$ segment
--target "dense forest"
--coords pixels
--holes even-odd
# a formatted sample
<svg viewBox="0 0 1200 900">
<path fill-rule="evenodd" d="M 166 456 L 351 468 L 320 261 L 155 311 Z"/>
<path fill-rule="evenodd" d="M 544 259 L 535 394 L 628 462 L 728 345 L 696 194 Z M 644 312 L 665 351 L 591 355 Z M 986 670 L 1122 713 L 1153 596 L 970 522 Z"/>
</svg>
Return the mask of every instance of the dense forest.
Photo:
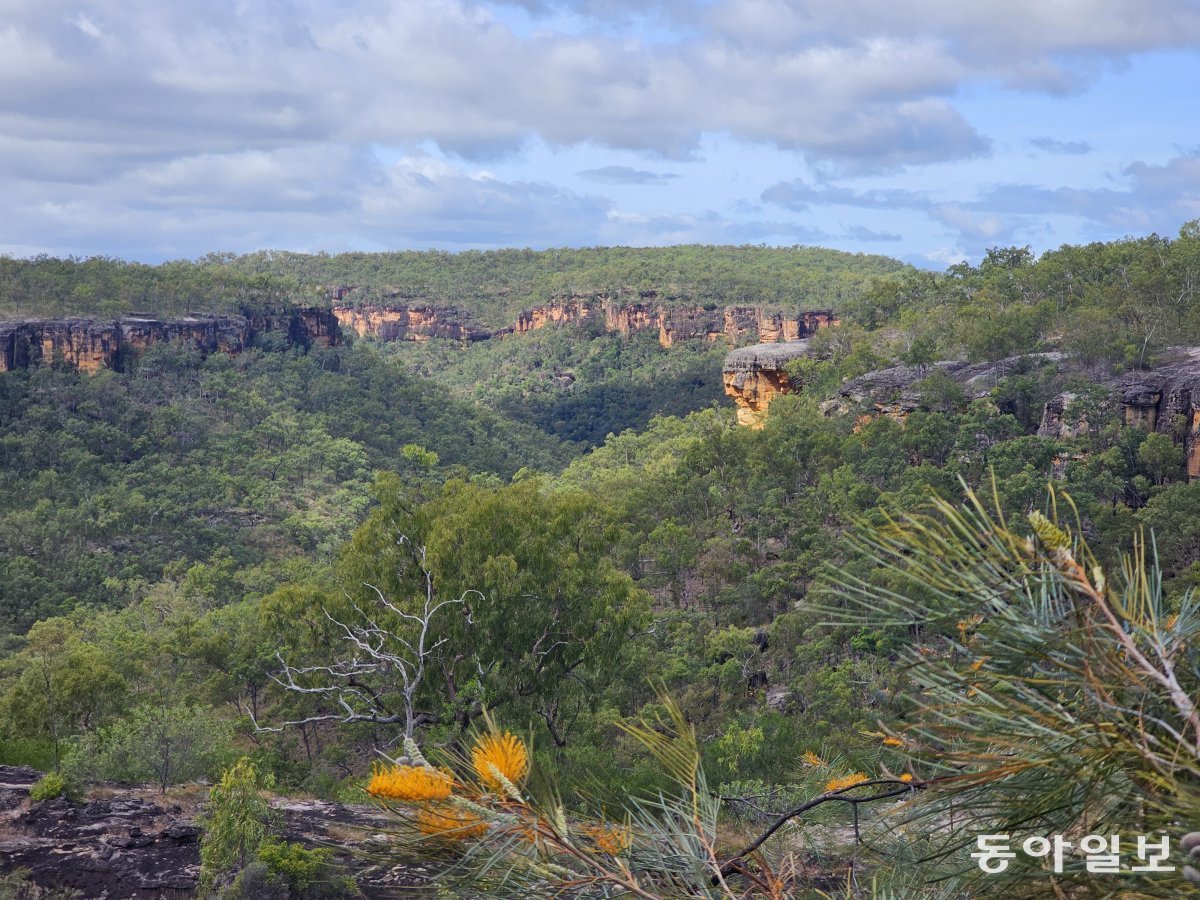
<svg viewBox="0 0 1200 900">
<path fill-rule="evenodd" d="M 560 295 L 653 290 L 665 301 L 680 300 L 703 304 L 758 304 L 772 308 L 819 307 L 857 295 L 871 277 L 901 271 L 907 267 L 889 258 L 812 248 L 682 246 L 662 249 L 608 248 L 531 251 L 356 253 L 309 255 L 277 251 L 244 255 L 212 254 L 195 261 L 175 261 L 157 267 L 104 258 L 65 260 L 43 257 L 26 260 L 0 257 L 0 313 L 6 316 L 119 315 L 133 311 L 172 312 L 225 312 L 264 305 L 285 297 L 297 302 L 326 299 L 331 288 L 356 288 L 351 301 L 366 304 L 402 299 L 464 309 L 481 323 L 495 327 L 506 325 L 521 311 Z"/>
<path fill-rule="evenodd" d="M 1200 224 L 1172 238 L 1152 236 L 1045 252 L 1003 247 L 937 274 L 884 259 L 803 248 L 704 247 L 311 256 L 271 252 L 149 267 L 108 260 L 0 259 L 0 309 L 6 317 L 219 311 L 328 299 L 328 286 L 358 285 L 363 303 L 415 297 L 450 304 L 493 326 L 554 295 L 633 288 L 697 304 L 833 309 L 840 322 L 815 334 L 760 431 L 739 427 L 721 386 L 725 344 L 694 341 L 663 348 L 651 333 L 614 334 L 581 322 L 483 342 L 346 340 L 330 348 L 265 342 L 235 355 L 156 345 L 119 372 L 80 373 L 60 363 L 0 374 L 0 758 L 59 774 L 60 784 L 214 781 L 203 889 L 214 896 L 255 896 L 249 856 L 219 852 L 224 809 L 262 789 L 390 808 L 400 852 L 442 861 L 451 896 L 529 896 L 554 889 L 586 896 L 1109 896 L 1186 896 L 1176 840 L 1173 872 L 1105 879 L 1075 854 L 1058 873 L 1026 855 L 990 877 L 972 859 L 977 834 L 1172 836 L 1200 827 L 1200 643 L 1200 481 L 1187 477 L 1200 397 L 1200 362 L 1170 383 L 1196 386 L 1175 420 L 1147 424 L 1123 412 L 1122 387 L 1200 344 Z M 353 896 L 356 889 L 288 846 L 265 842 L 254 871 L 289 896 Z M 907 380 L 861 401 L 846 386 L 895 366 Z M 948 360 L 1007 365 L 987 383 L 955 381 Z"/>
</svg>

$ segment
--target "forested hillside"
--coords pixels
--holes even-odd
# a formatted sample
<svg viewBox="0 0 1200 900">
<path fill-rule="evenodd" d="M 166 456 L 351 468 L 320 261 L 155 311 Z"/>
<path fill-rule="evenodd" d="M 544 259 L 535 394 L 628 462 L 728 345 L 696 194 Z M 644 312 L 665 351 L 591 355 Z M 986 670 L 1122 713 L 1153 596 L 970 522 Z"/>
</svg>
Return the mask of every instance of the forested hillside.
<svg viewBox="0 0 1200 900">
<path fill-rule="evenodd" d="M 452 253 L 425 252 L 322 255 L 264 253 L 222 258 L 225 268 L 246 277 L 286 278 L 300 285 L 341 285 L 362 287 L 354 302 L 367 303 L 394 296 L 465 308 L 485 324 L 496 327 L 510 323 L 520 311 L 564 294 L 654 290 L 668 301 L 715 305 L 762 304 L 772 308 L 824 308 L 857 295 L 869 278 L 903 270 L 905 266 L 887 257 L 845 253 L 818 248 L 684 246 L 664 248 L 594 248 L 542 251 L 516 250 Z"/>
<path fill-rule="evenodd" d="M 611 810 L 575 836 L 613 859 L 667 859 L 668 835 L 623 812 L 632 796 L 685 796 L 712 813 L 713 859 L 687 895 L 735 896 L 781 878 L 776 896 L 840 890 L 850 873 L 898 896 L 1094 896 L 1102 889 L 1080 862 L 1057 880 L 1034 863 L 982 881 L 971 857 L 975 833 L 1009 826 L 1015 834 L 1186 831 L 1200 823 L 1200 725 L 1170 703 L 1200 691 L 1193 590 L 1200 584 L 1200 481 L 1189 480 L 1187 460 L 1200 426 L 1200 363 L 1178 348 L 1200 345 L 1200 226 L 1189 224 L 1176 239 L 1154 236 L 1033 254 L 1013 247 L 935 274 L 883 259 L 804 249 L 694 248 L 442 254 L 245 255 L 151 268 L 110 261 L 0 260 L 4 313 L 46 316 L 237 309 L 242 304 L 321 299 L 330 285 L 361 285 L 366 299 L 420 298 L 454 306 L 495 327 L 553 295 L 630 287 L 689 302 L 835 310 L 840 320 L 815 332 L 760 431 L 738 426 L 720 380 L 727 343 L 698 340 L 663 346 L 653 333 L 614 334 L 585 321 L 485 341 L 348 339 L 329 348 L 269 342 L 233 354 L 155 345 L 120 372 L 81 373 L 59 364 L 0 374 L 0 762 L 56 769 L 79 781 L 217 778 L 243 755 L 281 791 L 352 800 L 417 797 L 397 780 L 412 776 L 444 802 L 452 787 L 417 757 L 463 768 L 475 745 L 480 793 L 417 821 L 418 853 L 463 858 L 495 890 L 483 863 L 541 846 L 512 838 L 528 771 L 557 784 L 572 824 Z M 518 732 L 532 759 L 506 783 L 480 763 L 481 733 Z M 891 785 L 884 803 L 822 803 L 753 852 L 734 856 L 781 816 L 817 797 L 864 789 Z M 1183 880 L 1130 877 L 1129 896 L 1184 896 Z M 148 747 L 167 732 L 197 750 L 164 770 Z M 1151 422 L 1132 389 L 1174 365 Z M 897 796 L 934 823 L 923 832 L 892 826 Z M 1107 589 L 1140 599 L 1114 604 L 1115 633 L 1086 619 L 1109 604 Z M 1006 364 L 970 381 L 942 361 Z M 1138 669 L 1133 651 L 1172 671 L 1174 688 Z M 960 809 L 954 840 L 931 839 L 950 817 L 941 797 Z M 371 774 L 382 753 L 403 767 Z M 681 782 L 679 752 L 698 763 Z"/>
<path fill-rule="evenodd" d="M 113 259 L 0 258 L 0 316 L 117 315 L 132 312 L 225 312 L 287 296 L 295 300 L 328 299 L 330 288 L 355 287 L 354 302 L 365 304 L 399 299 L 468 310 L 480 322 L 493 328 L 509 324 L 521 311 L 562 294 L 654 290 L 665 298 L 705 304 L 763 303 L 773 308 L 820 307 L 856 295 L 870 277 L 901 271 L 905 266 L 888 258 L 813 248 L 683 246 L 657 249 L 615 248 L 466 252 L 345 253 L 331 256 L 269 251 L 246 255 L 212 254 L 195 261 L 176 261 L 156 267 Z"/>
</svg>

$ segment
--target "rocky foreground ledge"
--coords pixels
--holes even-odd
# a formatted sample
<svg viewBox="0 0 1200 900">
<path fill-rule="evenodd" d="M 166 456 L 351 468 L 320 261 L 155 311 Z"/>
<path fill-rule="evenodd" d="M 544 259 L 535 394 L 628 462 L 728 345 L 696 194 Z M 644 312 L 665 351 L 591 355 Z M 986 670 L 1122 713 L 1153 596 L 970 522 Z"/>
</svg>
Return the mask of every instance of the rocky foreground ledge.
<svg viewBox="0 0 1200 900">
<path fill-rule="evenodd" d="M 77 803 L 64 799 L 31 803 L 28 791 L 43 773 L 27 767 L 0 766 L 0 875 L 27 869 L 30 880 L 45 888 L 70 888 L 88 900 L 176 900 L 193 896 L 199 879 L 199 846 L 202 830 L 195 824 L 207 792 L 199 787 L 183 796 L 160 797 L 152 788 L 105 786 L 93 790 L 88 800 Z M 385 867 L 352 852 L 373 842 L 373 835 L 388 827 L 388 819 L 370 806 L 347 806 L 319 801 L 276 798 L 271 805 L 280 813 L 284 839 L 310 846 L 333 846 L 341 863 L 367 897 L 411 896 L 412 888 L 429 872 L 417 863 Z"/>
</svg>

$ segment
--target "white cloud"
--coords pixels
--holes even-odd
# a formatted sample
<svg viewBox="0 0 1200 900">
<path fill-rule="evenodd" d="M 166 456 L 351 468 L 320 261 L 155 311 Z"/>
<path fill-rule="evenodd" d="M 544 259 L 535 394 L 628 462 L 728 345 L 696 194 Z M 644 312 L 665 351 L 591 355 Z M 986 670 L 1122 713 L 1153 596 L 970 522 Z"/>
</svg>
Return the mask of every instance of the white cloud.
<svg viewBox="0 0 1200 900">
<path fill-rule="evenodd" d="M 1095 149 L 1088 141 L 1061 141 L 1045 136 L 1030 139 L 1029 144 L 1046 153 L 1060 155 L 1087 155 Z"/>
<path fill-rule="evenodd" d="M 970 203 L 971 209 L 1015 216 L 1067 215 L 1083 220 L 1107 236 L 1118 236 L 1145 231 L 1173 232 L 1182 221 L 1195 217 L 1200 205 L 1200 150 L 1174 157 L 1161 164 L 1133 162 L 1122 169 L 1117 187 L 1061 187 L 1053 188 L 1017 183 L 999 185 L 983 193 Z"/>
<path fill-rule="evenodd" d="M 269 246 L 303 249 L 395 249 L 437 246 L 456 248 L 519 245 L 546 246 L 595 242 L 596 234 L 609 226 L 610 203 L 602 198 L 581 195 L 539 182 L 501 180 L 427 156 L 406 156 L 389 167 L 331 144 L 269 152 L 247 151 L 225 154 L 202 154 L 136 168 L 99 185 L 24 185 L 7 200 L 12 215 L 0 222 L 0 252 L 72 254 L 82 245 L 95 251 L 151 259 L 197 255 L 200 249 L 252 250 Z"/>
<path fill-rule="evenodd" d="M 357 233 L 385 243 L 532 243 L 622 235 L 755 235 L 818 237 L 812 225 L 772 222 L 736 226 L 718 213 L 646 213 L 614 230 L 611 201 L 550 185 L 537 176 L 480 179 L 451 159 L 494 160 L 518 154 L 533 139 L 554 147 L 586 145 L 687 162 L 705 134 L 794 151 L 828 179 L 986 156 L 993 143 L 958 107 L 964 88 L 1001 84 L 1045 92 L 1076 90 L 1136 53 L 1200 42 L 1200 8 L 1191 0 L 739 0 L 636 2 L 632 0 L 515 0 L 505 6 L 469 0 L 220 0 L 189 4 L 159 0 L 8 0 L 0 30 L 0 194 L 6 197 L 3 245 L 119 249 L 115 235 L 144 235 L 136 246 L 194 253 L 232 242 L 350 240 Z M 1051 202 L 1033 189 L 997 189 L 988 210 L 964 198 L 934 214 L 960 233 L 1006 235 L 1005 202 L 1028 210 Z M 787 181 L 762 196 L 794 211 L 821 204 L 875 206 L 898 198 L 825 185 L 820 191 Z M 1142 192 L 1177 213 L 1196 207 L 1195 194 L 1159 198 L 1159 182 L 1191 177 L 1181 171 L 1128 167 L 1123 209 L 1138 210 Z M 665 185 L 646 168 L 604 165 L 578 174 L 591 181 Z M 1094 194 L 1051 198 L 1102 220 L 1109 200 Z M 375 163 L 371 147 L 399 147 L 405 158 L 390 169 Z M 1046 153 L 1078 152 L 1084 143 L 1037 138 Z M 437 147 L 447 155 L 421 158 L 417 146 Z M 184 245 L 189 220 L 197 235 Z"/>
<path fill-rule="evenodd" d="M 955 203 L 936 204 L 931 210 L 931 215 L 938 220 L 955 229 L 963 235 L 993 245 L 1008 236 L 1008 229 L 1000 216 L 993 214 L 977 212 Z"/>
<path fill-rule="evenodd" d="M 392 4 L 369 0 L 180 5 L 148 0 L 61 1 L 46 6 L 18 0 L 9 25 L 0 36 L 0 60 L 9 88 L 0 105 L 22 139 L 61 137 L 67 122 L 73 134 L 93 140 L 219 151 L 301 140 L 402 143 L 434 139 L 441 147 L 476 156 L 511 150 L 535 133 L 553 143 L 593 142 L 678 156 L 687 155 L 702 132 L 722 131 L 860 165 L 891 166 L 971 155 L 986 150 L 986 142 L 951 104 L 955 89 L 973 79 L 1005 77 L 1005 70 L 959 49 L 995 46 L 996 20 L 955 11 L 965 4 L 889 3 L 812 4 L 735 0 L 715 4 L 709 22 L 698 29 L 660 33 L 659 39 L 593 31 L 577 35 L 548 31 L 520 36 L 481 5 L 445 0 Z M 1112 35 L 1062 26 L 1057 44 L 1039 40 L 1012 44 L 1021 67 L 1062 52 L 1123 53 L 1143 44 L 1174 44 L 1192 25 L 1160 0 L 1161 27 L 1126 33 L 1127 43 L 1117 48 Z M 624 4 L 594 3 L 580 7 L 586 15 L 622 21 Z M 1010 8 L 1004 22 L 1020 17 Z"/>
<path fill-rule="evenodd" d="M 575 174 L 591 182 L 627 185 L 661 185 L 679 177 L 673 173 L 658 173 L 621 165 L 609 165 L 580 171 Z"/>
<path fill-rule="evenodd" d="M 763 191 L 761 199 L 797 211 L 805 211 L 814 206 L 836 205 L 880 209 L 923 209 L 929 207 L 930 201 L 925 193 L 902 189 L 875 189 L 859 190 L 827 184 L 812 184 L 801 178 L 792 181 L 776 183 Z"/>
</svg>

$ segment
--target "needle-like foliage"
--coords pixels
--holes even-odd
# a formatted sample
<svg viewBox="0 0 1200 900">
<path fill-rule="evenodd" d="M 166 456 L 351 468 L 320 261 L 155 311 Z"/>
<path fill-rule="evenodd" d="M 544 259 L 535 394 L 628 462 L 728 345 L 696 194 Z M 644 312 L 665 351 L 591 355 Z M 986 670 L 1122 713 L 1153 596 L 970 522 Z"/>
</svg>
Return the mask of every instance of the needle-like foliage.
<svg viewBox="0 0 1200 900">
<path fill-rule="evenodd" d="M 902 745 L 928 788 L 907 813 L 933 839 L 922 863 L 931 872 L 954 873 L 969 880 L 969 895 L 1180 897 L 1196 889 L 1176 873 L 1090 873 L 1080 855 L 1068 855 L 1062 875 L 1047 871 L 1045 861 L 1018 856 L 1003 875 L 984 875 L 969 856 L 977 834 L 1009 834 L 1015 839 L 1060 834 L 1076 845 L 1085 834 L 1120 835 L 1129 857 L 1137 835 L 1181 835 L 1200 822 L 1200 618 L 1194 594 L 1167 601 L 1151 538 L 1135 534 L 1118 570 L 1105 572 L 1082 538 L 1078 521 L 1070 528 L 1058 514 L 1075 511 L 1068 496 L 1051 494 L 1047 512 L 1013 523 L 969 490 L 962 506 L 935 499 L 928 510 L 859 529 L 852 542 L 872 574 L 826 573 L 822 589 L 829 616 L 839 622 L 907 627 L 914 640 L 906 654 L 916 714 Z M 1181 869 L 1181 855 L 1168 862 Z"/>
</svg>

